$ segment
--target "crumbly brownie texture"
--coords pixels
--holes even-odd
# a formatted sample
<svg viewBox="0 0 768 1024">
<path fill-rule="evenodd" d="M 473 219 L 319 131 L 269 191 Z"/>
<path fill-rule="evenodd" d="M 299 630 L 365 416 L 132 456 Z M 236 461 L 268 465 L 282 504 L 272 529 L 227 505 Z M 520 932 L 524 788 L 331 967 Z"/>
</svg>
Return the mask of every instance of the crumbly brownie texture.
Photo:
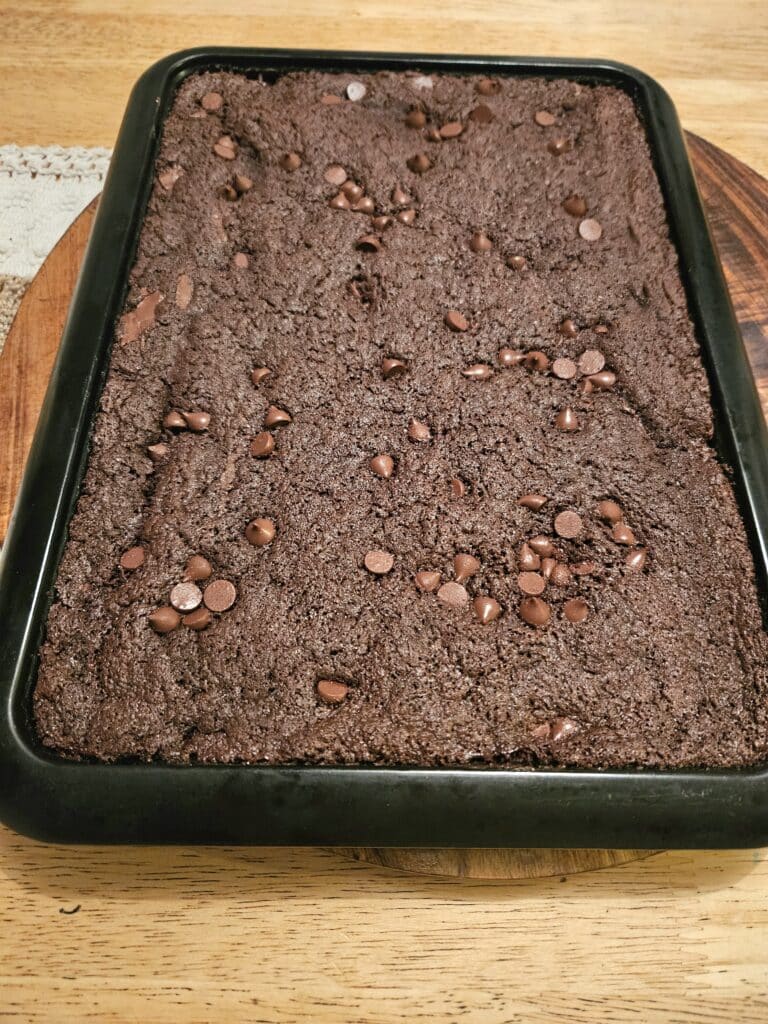
<svg viewBox="0 0 768 1024">
<path fill-rule="evenodd" d="M 382 73 L 361 77 L 291 74 L 271 84 L 230 74 L 205 74 L 185 81 L 166 124 L 151 196 L 93 438 L 90 461 L 58 578 L 33 702 L 42 742 L 71 757 L 219 762 L 622 766 L 745 765 L 765 758 L 768 652 L 748 547 L 728 477 L 712 451 L 710 399 L 644 134 L 629 97 L 611 88 L 533 78 L 501 81 Z"/>
</svg>

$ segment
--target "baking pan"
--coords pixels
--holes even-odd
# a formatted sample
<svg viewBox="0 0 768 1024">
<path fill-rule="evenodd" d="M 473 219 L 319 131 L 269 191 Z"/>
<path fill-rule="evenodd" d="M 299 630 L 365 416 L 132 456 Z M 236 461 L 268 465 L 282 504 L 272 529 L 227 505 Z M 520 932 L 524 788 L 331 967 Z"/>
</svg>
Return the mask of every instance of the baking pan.
<svg viewBox="0 0 768 1024">
<path fill-rule="evenodd" d="M 768 845 L 768 767 L 748 770 L 616 771 L 234 766 L 75 763 L 46 751 L 36 738 L 31 719 L 31 698 L 40 646 L 59 561 L 86 462 L 89 436 L 108 365 L 114 320 L 120 311 L 147 198 L 161 129 L 179 83 L 191 73 L 216 68 L 270 76 L 309 68 L 361 74 L 382 69 L 561 77 L 617 86 L 632 95 L 647 133 L 688 298 L 711 383 L 719 454 L 730 465 L 754 557 L 759 591 L 764 602 L 768 567 L 768 436 L 748 362 L 704 215 L 674 108 L 661 86 L 634 68 L 607 61 L 200 48 L 168 56 L 147 71 L 134 88 L 121 129 L 13 515 L 0 567 L 0 818 L 12 828 L 42 840 L 93 843 L 193 843 L 391 846 L 706 848 Z"/>
</svg>

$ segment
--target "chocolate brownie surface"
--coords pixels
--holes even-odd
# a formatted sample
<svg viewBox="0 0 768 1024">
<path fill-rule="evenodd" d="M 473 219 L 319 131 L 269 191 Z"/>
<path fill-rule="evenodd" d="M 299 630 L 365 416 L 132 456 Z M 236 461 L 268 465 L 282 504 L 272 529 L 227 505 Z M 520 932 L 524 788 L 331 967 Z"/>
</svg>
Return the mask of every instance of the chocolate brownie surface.
<svg viewBox="0 0 768 1024">
<path fill-rule="evenodd" d="M 768 655 L 750 553 L 727 474 L 713 452 L 710 396 L 644 134 L 629 97 L 613 88 L 528 77 L 488 83 L 466 76 L 289 74 L 272 84 L 220 72 L 192 77 L 182 85 L 164 129 L 151 196 L 93 436 L 90 458 L 57 581 L 34 696 L 34 717 L 42 742 L 70 757 L 220 762 L 624 766 L 745 765 L 765 759 Z M 208 560 L 213 579 L 234 584 L 234 605 L 199 613 L 194 629 L 166 606 L 193 555 Z M 258 544 L 248 525 L 255 518 L 273 523 L 274 537 Z M 182 412 L 211 416 L 191 430 Z M 270 422 L 271 406 L 289 413 L 289 423 Z"/>
</svg>

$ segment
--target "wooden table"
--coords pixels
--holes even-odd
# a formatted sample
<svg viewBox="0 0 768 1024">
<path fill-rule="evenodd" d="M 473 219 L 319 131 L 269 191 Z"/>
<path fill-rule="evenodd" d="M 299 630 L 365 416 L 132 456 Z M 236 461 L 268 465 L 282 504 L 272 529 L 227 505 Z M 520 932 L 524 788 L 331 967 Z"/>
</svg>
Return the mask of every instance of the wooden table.
<svg viewBox="0 0 768 1024">
<path fill-rule="evenodd" d="M 411 876 L 352 862 L 326 851 L 226 849 L 107 849 L 44 847 L 0 829 L 0 1017 L 23 1022 L 144 1022 L 305 1024 L 476 1021 L 484 1024 L 761 1022 L 768 1020 L 768 851 L 664 854 L 617 868 L 547 880 L 488 883 Z M 403 0 L 363 4 L 240 3 L 236 14 L 193 0 L 180 7 L 164 0 L 127 5 L 88 0 L 65 4 L 32 1 L 3 13 L 1 142 L 111 144 L 129 85 L 144 65 L 168 50 L 202 42 L 592 55 L 600 53 L 636 63 L 663 79 L 687 123 L 766 173 L 765 104 L 768 76 L 768 32 L 761 2 L 699 3 L 694 10 L 660 3 L 538 2 L 515 8 L 501 0 L 454 0 L 418 6 Z"/>
<path fill-rule="evenodd" d="M 150 63 L 169 52 L 189 46 L 207 44 L 598 57 L 609 57 L 636 65 L 659 79 L 673 96 L 686 128 L 704 136 L 767 176 L 766 99 L 768 92 L 768 15 L 765 0 L 697 0 L 688 4 L 661 0 L 323 0 L 241 0 L 227 4 L 210 0 L 30 0 L 12 5 L 1 0 L 0 73 L 3 97 L 0 113 L 0 144 L 112 145 L 132 82 Z"/>
</svg>

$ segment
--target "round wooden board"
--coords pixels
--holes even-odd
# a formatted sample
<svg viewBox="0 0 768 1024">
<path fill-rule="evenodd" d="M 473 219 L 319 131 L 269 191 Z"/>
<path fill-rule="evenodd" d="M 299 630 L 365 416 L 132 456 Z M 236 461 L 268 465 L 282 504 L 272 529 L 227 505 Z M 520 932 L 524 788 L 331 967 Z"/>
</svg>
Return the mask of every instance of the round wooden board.
<svg viewBox="0 0 768 1024">
<path fill-rule="evenodd" d="M 58 344 L 96 206 L 96 200 L 78 218 L 50 254 L 24 296 L 0 359 L 0 422 L 4 423 L 5 441 L 0 452 L 0 540 L 4 535 Z M 690 132 L 687 137 L 697 176 L 765 410 L 768 416 L 768 182 L 741 162 Z M 424 874 L 482 879 L 512 879 L 563 875 L 614 866 L 653 855 L 651 850 L 459 849 L 340 848 L 335 852 L 361 861 Z"/>
</svg>

